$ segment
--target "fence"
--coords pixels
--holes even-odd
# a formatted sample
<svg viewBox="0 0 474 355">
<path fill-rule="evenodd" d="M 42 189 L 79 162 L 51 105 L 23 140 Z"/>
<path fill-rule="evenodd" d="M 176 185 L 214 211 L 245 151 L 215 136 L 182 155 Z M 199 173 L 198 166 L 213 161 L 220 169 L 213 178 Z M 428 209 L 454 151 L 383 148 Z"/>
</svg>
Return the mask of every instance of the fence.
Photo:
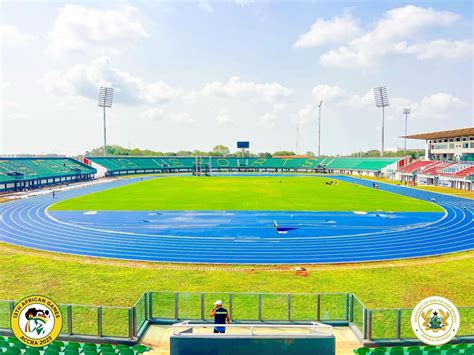
<svg viewBox="0 0 474 355">
<path fill-rule="evenodd" d="M 188 321 L 211 322 L 209 314 L 215 300 L 221 299 L 231 315 L 233 322 L 240 323 L 294 323 L 309 324 L 314 321 L 334 324 L 351 325 L 360 333 L 360 337 L 365 340 L 404 340 L 415 339 L 411 329 L 410 320 L 412 309 L 403 308 L 397 309 L 368 309 L 354 294 L 346 293 L 226 293 L 170 292 L 145 292 L 132 307 L 121 307 L 63 304 L 59 305 L 63 316 L 63 328 L 61 332 L 62 337 L 75 338 L 87 337 L 99 340 L 113 339 L 115 341 L 138 341 L 146 330 L 149 323 Z M 470 337 L 474 336 L 474 307 L 458 307 L 461 317 L 461 325 L 457 336 Z M 0 301 L 0 333 L 11 334 L 10 325 L 10 315 L 15 305 L 15 301 Z"/>
</svg>

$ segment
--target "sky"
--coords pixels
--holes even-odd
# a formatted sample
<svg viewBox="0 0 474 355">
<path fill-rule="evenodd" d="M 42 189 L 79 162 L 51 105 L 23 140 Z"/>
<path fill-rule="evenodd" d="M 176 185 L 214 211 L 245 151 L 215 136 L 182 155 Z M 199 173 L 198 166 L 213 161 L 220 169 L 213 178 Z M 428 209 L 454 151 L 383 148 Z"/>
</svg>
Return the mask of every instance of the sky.
<svg viewBox="0 0 474 355">
<path fill-rule="evenodd" d="M 76 155 L 103 144 L 103 112 L 98 106 L 98 90 L 101 85 L 114 87 L 113 107 L 107 110 L 107 142 L 111 144 L 161 151 L 209 150 L 222 143 L 235 152 L 237 140 L 249 140 L 253 152 L 296 151 L 300 154 L 318 150 L 318 106 L 321 101 L 321 155 L 340 155 L 381 148 L 382 111 L 375 107 L 373 88 L 386 85 L 390 104 L 385 109 L 385 148 L 403 147 L 405 124 L 403 108 L 409 108 L 408 133 L 417 133 L 474 126 L 473 97 L 473 1 L 281 1 L 263 0 L 205 1 L 83 1 L 75 2 L 9 1 L 1 0 L 0 154 L 55 154 Z M 424 148 L 424 141 L 408 141 L 408 148 Z"/>
</svg>

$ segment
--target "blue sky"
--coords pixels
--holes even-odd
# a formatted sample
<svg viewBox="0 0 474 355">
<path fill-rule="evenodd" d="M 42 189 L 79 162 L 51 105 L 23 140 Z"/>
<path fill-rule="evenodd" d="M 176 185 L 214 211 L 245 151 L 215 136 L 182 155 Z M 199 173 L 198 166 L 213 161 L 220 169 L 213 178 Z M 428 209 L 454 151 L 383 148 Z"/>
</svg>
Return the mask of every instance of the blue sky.
<svg viewBox="0 0 474 355">
<path fill-rule="evenodd" d="M 1 65 L 1 135 L 0 154 L 43 153 L 78 154 L 102 144 L 102 116 L 97 104 L 97 90 L 101 84 L 115 87 L 114 106 L 108 112 L 108 143 L 165 151 L 185 149 L 210 149 L 217 144 L 224 144 L 234 149 L 236 140 L 250 140 L 253 151 L 295 150 L 298 146 L 298 153 L 317 150 L 317 105 L 322 98 L 322 154 L 343 154 L 380 147 L 381 111 L 375 108 L 372 87 L 386 85 L 391 103 L 386 112 L 386 148 L 402 147 L 403 142 L 399 137 L 404 131 L 403 107 L 412 108 L 409 125 L 410 133 L 473 126 L 473 4 L 468 1 L 403 2 L 399 1 L 315 1 L 295 2 L 236 0 L 228 1 L 135 2 L 131 1 L 31 2 L 3 1 L 1 11 L 2 60 Z M 422 142 L 409 142 L 410 147 L 423 147 Z"/>
</svg>

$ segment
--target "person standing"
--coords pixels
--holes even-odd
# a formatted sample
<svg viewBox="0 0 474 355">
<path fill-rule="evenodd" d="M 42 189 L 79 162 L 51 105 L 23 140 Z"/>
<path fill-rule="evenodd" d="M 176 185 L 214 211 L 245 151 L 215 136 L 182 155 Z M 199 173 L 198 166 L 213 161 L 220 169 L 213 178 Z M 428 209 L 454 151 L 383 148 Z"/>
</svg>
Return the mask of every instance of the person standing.
<svg viewBox="0 0 474 355">
<path fill-rule="evenodd" d="M 212 309 L 210 313 L 210 317 L 214 317 L 214 322 L 215 326 L 214 329 L 214 333 L 225 333 L 227 327 L 223 326 L 218 325 L 229 324 L 231 323 L 230 315 L 228 311 L 224 308 L 222 306 L 222 302 L 221 300 L 217 300 L 214 304 L 214 308 Z"/>
</svg>

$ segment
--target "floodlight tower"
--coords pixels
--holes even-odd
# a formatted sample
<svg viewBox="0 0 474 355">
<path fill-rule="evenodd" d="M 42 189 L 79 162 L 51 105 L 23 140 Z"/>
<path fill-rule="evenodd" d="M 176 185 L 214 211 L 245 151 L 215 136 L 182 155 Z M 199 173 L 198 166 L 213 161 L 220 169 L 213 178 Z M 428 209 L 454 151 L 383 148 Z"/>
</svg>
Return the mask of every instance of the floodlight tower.
<svg viewBox="0 0 474 355">
<path fill-rule="evenodd" d="M 404 148 L 405 156 L 407 153 L 407 137 L 406 139 L 407 133 L 407 126 L 408 116 L 411 112 L 411 109 L 409 108 L 405 108 L 403 109 L 403 113 L 405 116 L 405 137 Z"/>
<path fill-rule="evenodd" d="M 100 87 L 99 94 L 99 99 L 98 106 L 103 108 L 103 122 L 104 126 L 103 130 L 104 136 L 104 140 L 103 153 L 105 157 L 106 155 L 106 108 L 108 108 L 112 107 L 113 93 L 114 89 L 109 87 Z"/>
<path fill-rule="evenodd" d="M 375 99 L 376 107 L 381 107 L 382 109 L 382 142 L 381 155 L 383 158 L 384 152 L 384 108 L 388 106 L 389 106 L 389 101 L 388 99 L 386 87 L 382 86 L 374 88 L 374 95 Z"/>
<path fill-rule="evenodd" d="M 321 109 L 323 102 L 323 100 L 321 100 L 318 106 L 319 110 L 318 130 L 318 157 L 322 156 L 321 155 L 321 149 L 320 151 L 321 145 Z"/>
</svg>

